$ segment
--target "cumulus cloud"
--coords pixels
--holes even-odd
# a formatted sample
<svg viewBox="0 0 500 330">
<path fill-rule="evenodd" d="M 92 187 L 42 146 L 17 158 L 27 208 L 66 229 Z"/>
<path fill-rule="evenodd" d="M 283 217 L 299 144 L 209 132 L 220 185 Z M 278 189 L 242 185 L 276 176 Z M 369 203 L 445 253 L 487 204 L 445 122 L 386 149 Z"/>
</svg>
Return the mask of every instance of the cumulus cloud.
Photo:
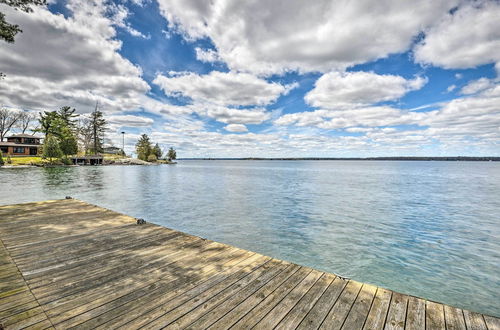
<svg viewBox="0 0 500 330">
<path fill-rule="evenodd" d="M 352 65 L 384 57 L 392 53 L 404 52 L 410 47 L 413 39 L 420 31 L 428 26 L 458 3 L 454 0 L 437 1 L 427 0 L 415 2 L 410 6 L 405 2 L 394 0 L 374 1 L 337 1 L 321 0 L 310 2 L 299 0 L 257 1 L 235 2 L 227 0 L 206 1 L 159 0 L 160 10 L 169 22 L 170 28 L 180 32 L 189 40 L 210 38 L 216 47 L 218 55 L 232 70 L 252 72 L 265 75 L 284 72 L 288 70 L 311 71 L 330 71 L 336 69 L 343 69 Z"/>
<path fill-rule="evenodd" d="M 314 87 L 305 97 L 306 102 L 312 106 L 330 109 L 334 109 L 362 107 L 379 102 L 395 100 L 403 96 L 410 91 L 420 89 L 427 82 L 427 78 L 418 77 L 411 80 L 407 80 L 400 76 L 392 75 L 379 75 L 372 72 L 331 72 L 323 75 L 317 80 Z"/>
<path fill-rule="evenodd" d="M 213 71 L 206 75 L 200 75 L 192 72 L 170 76 L 158 75 L 153 82 L 161 87 L 167 95 L 174 96 L 183 96 L 191 99 L 196 102 L 204 102 L 221 105 L 230 106 L 239 106 L 266 105 L 272 103 L 282 94 L 288 91 L 288 87 L 276 83 L 272 83 L 250 74 L 245 73 L 225 72 Z"/>
<path fill-rule="evenodd" d="M 436 24 L 431 26 L 425 33 L 425 38 L 414 49 L 415 58 L 418 62 L 430 64 L 449 69 L 459 69 L 470 68 L 485 64 L 500 62 L 500 3 L 496 1 L 479 1 L 465 3 L 455 11 L 448 14 Z"/>
<path fill-rule="evenodd" d="M 271 114 L 263 108 L 243 109 L 237 109 L 218 106 L 209 106 L 205 107 L 197 107 L 197 112 L 201 112 L 205 116 L 212 118 L 220 122 L 230 124 L 260 124 L 267 120 L 271 119 Z"/>
<path fill-rule="evenodd" d="M 171 72 L 157 75 L 155 81 L 168 96 L 179 97 L 179 102 L 172 104 L 162 101 L 161 95 L 149 95 L 150 87 L 141 77 L 143 71 L 120 54 L 122 44 L 117 38 L 117 28 L 139 37 L 147 37 L 127 23 L 130 13 L 125 5 L 142 5 L 151 0 L 129 0 L 119 3 L 102 0 L 69 0 L 65 2 L 68 17 L 51 13 L 45 8 L 38 8 L 30 15 L 3 7 L 9 21 L 19 24 L 24 30 L 13 44 L 0 44 L 0 71 L 8 75 L 0 82 L 0 104 L 25 109 L 54 109 L 63 105 L 74 105 L 79 112 L 92 111 L 97 100 L 106 114 L 113 130 L 106 135 L 121 145 L 121 127 L 138 127 L 125 135 L 128 152 L 132 151 L 140 131 L 144 131 L 163 146 L 174 146 L 183 157 L 240 157 L 260 155 L 271 156 L 353 156 L 423 154 L 421 146 L 442 145 L 449 152 L 465 146 L 497 153 L 500 139 L 500 87 L 496 79 L 483 78 L 470 82 L 460 89 L 461 97 L 444 103 L 418 106 L 411 110 L 398 109 L 395 102 L 408 93 L 422 88 L 428 78 L 376 74 L 372 72 L 347 72 L 348 67 L 408 50 L 417 36 L 423 36 L 414 49 L 415 61 L 447 68 L 463 68 L 496 62 L 495 70 L 500 74 L 500 61 L 497 54 L 498 44 L 498 2 L 421 1 L 411 5 L 396 0 L 370 1 L 333 1 L 321 0 L 307 3 L 299 0 L 251 1 L 237 4 L 228 0 L 201 1 L 159 0 L 160 8 L 169 23 L 167 38 L 179 32 L 189 41 L 209 38 L 214 49 L 195 47 L 196 58 L 204 63 L 226 62 L 230 71 L 201 74 L 194 72 Z M 304 100 L 316 110 L 289 113 L 296 105 L 296 95 L 280 103 L 280 109 L 272 111 L 268 107 L 298 85 L 273 82 L 266 77 L 290 71 L 323 73 Z M 137 113 L 130 115 L 123 111 L 139 109 L 159 115 L 161 131 L 153 131 L 154 120 Z M 258 133 L 249 132 L 250 126 L 273 122 Z M 216 131 L 221 125 L 213 125 L 212 120 L 224 123 L 224 130 Z M 461 73 L 454 73 L 457 79 L 463 78 Z"/>
<path fill-rule="evenodd" d="M 364 138 L 373 142 L 376 136 L 376 143 L 392 143 L 407 144 L 412 142 L 423 144 L 439 141 L 443 145 L 456 147 L 461 144 L 472 145 L 481 145 L 488 148 L 499 144 L 500 138 L 500 106 L 500 84 L 490 82 L 489 86 L 485 89 L 478 90 L 472 95 L 446 102 L 440 105 L 439 109 L 425 112 L 406 111 L 385 106 L 359 108 L 355 110 L 339 110 L 335 111 L 322 109 L 313 111 L 287 114 L 274 121 L 276 125 L 303 127 L 314 127 L 326 130 L 343 130 L 356 133 L 364 133 Z M 411 125 L 419 128 L 415 130 L 410 129 L 400 130 L 395 128 L 401 125 Z"/>
<path fill-rule="evenodd" d="M 227 131 L 232 132 L 247 132 L 248 130 L 246 126 L 241 124 L 230 124 L 223 128 Z"/>
<path fill-rule="evenodd" d="M 204 62 L 216 62 L 221 61 L 216 51 L 211 49 L 205 49 L 207 50 L 197 47 L 195 49 L 196 58 L 201 61 Z"/>
<path fill-rule="evenodd" d="M 474 94 L 483 90 L 487 89 L 493 85 L 493 82 L 489 79 L 484 77 L 473 81 L 471 81 L 465 86 L 460 90 L 461 94 Z"/>
<path fill-rule="evenodd" d="M 24 32 L 18 35 L 14 44 L 2 44 L 0 48 L 0 71 L 8 76 L 0 82 L 0 103 L 8 105 L 14 105 L 26 108 L 39 109 L 56 108 L 60 106 L 70 104 L 76 107 L 80 112 L 91 111 L 98 100 L 104 111 L 116 111 L 140 107 L 140 97 L 149 90 L 149 86 L 141 77 L 142 71 L 118 53 L 122 43 L 114 38 L 116 33 L 111 19 L 106 16 L 107 7 L 101 0 L 90 1 L 72 0 L 67 3 L 67 8 L 73 14 L 69 18 L 51 13 L 44 7 L 35 8 L 35 13 L 29 14 L 3 7 L 9 21 L 21 25 Z"/>
<path fill-rule="evenodd" d="M 213 71 L 209 74 L 201 75 L 190 72 L 170 72 L 168 76 L 158 75 L 153 82 L 161 87 L 167 95 L 171 96 L 188 98 L 190 103 L 183 106 L 159 105 L 160 113 L 173 113 L 177 112 L 194 113 L 228 124 L 259 124 L 271 118 L 271 113 L 267 112 L 264 106 L 274 103 L 280 95 L 288 93 L 297 84 L 286 85 L 270 82 L 247 73 L 225 72 Z M 241 109 L 242 106 L 247 108 Z"/>
<path fill-rule="evenodd" d="M 112 124 L 116 124 L 121 126 L 134 127 L 144 127 L 151 126 L 154 122 L 154 120 L 150 118 L 141 116 L 131 115 L 114 115 L 112 116 L 108 116 L 107 118 L 108 122 Z"/>
<path fill-rule="evenodd" d="M 425 117 L 422 113 L 403 111 L 387 106 L 373 106 L 371 107 L 359 108 L 354 111 L 347 111 L 343 110 L 339 111 L 322 110 L 318 110 L 310 112 L 302 112 L 284 115 L 276 120 L 275 124 L 280 125 L 313 126 L 328 130 L 335 129 L 342 129 L 352 127 L 370 127 L 385 126 L 406 125 L 417 124 Z"/>
<path fill-rule="evenodd" d="M 115 26 L 119 27 L 123 29 L 133 36 L 148 39 L 151 37 L 147 36 L 132 27 L 127 21 L 127 19 L 130 14 L 129 10 L 123 5 L 119 4 L 114 4 L 112 3 L 108 5 L 108 11 L 111 13 L 110 18 Z M 136 4 L 141 6 L 144 4 Z"/>
</svg>

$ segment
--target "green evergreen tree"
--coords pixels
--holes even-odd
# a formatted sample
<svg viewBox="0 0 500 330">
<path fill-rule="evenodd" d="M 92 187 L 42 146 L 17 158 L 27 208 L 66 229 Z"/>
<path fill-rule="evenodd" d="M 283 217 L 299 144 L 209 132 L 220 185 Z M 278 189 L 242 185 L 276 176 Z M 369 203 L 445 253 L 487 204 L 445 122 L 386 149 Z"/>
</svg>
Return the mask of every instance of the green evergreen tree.
<svg viewBox="0 0 500 330">
<path fill-rule="evenodd" d="M 175 160 L 177 156 L 176 153 L 175 149 L 173 149 L 172 147 L 168 150 L 167 157 L 169 161 Z"/>
<path fill-rule="evenodd" d="M 96 110 L 91 113 L 90 124 L 92 128 L 93 144 L 90 150 L 95 154 L 103 152 L 104 134 L 107 128 L 107 121 L 105 120 L 102 112 L 97 110 L 97 105 Z"/>
<path fill-rule="evenodd" d="M 62 156 L 62 152 L 59 145 L 57 138 L 52 135 L 48 135 L 44 142 L 43 149 L 43 156 L 44 158 L 48 158 L 51 163 L 53 159 L 54 158 L 59 158 Z"/>
<path fill-rule="evenodd" d="M 68 155 L 73 155 L 77 154 L 78 150 L 78 146 L 76 137 L 72 130 L 71 130 L 67 127 L 65 127 L 62 131 L 61 137 L 59 139 L 60 148 L 63 154 L 67 156 Z"/>
<path fill-rule="evenodd" d="M 0 38 L 9 43 L 13 43 L 16 34 L 23 31 L 17 26 L 19 25 L 11 24 L 5 21 L 5 15 L 0 12 Z M 25 12 L 29 13 L 33 11 L 30 5 L 45 5 L 47 1 L 43 0 L 0 0 L 0 2 L 16 9 L 19 9 Z"/>
<path fill-rule="evenodd" d="M 40 132 L 44 134 L 46 139 L 48 135 L 53 135 L 58 137 L 61 136 L 63 128 L 67 126 L 65 122 L 56 111 L 45 111 L 39 114 L 39 121 L 40 127 L 35 130 L 35 132 Z"/>
<path fill-rule="evenodd" d="M 36 131 L 44 133 L 47 141 L 49 135 L 57 138 L 61 152 L 65 155 L 72 155 L 78 153 L 78 146 L 76 136 L 75 137 L 76 131 L 75 120 L 76 114 L 74 114 L 75 110 L 68 107 L 62 107 L 59 112 L 55 111 L 40 113 L 40 117 L 39 120 L 40 126 Z"/>
<path fill-rule="evenodd" d="M 67 127 L 74 131 L 76 128 L 76 124 L 78 116 L 79 115 L 75 113 L 76 109 L 68 106 L 64 106 L 59 109 L 58 114 L 61 119 L 65 122 Z"/>
<path fill-rule="evenodd" d="M 9 23 L 5 19 L 5 14 L 2 12 L 0 12 L 0 39 L 8 43 L 14 43 L 16 34 L 22 31 L 18 25 Z M 33 11 L 30 5 L 45 5 L 47 0 L 0 0 L 0 4 L 5 4 L 15 9 L 19 9 L 24 12 L 29 13 Z M 0 79 L 6 76 L 0 71 Z"/>
<path fill-rule="evenodd" d="M 162 156 L 162 151 L 158 143 L 157 142 L 153 148 L 152 152 L 156 157 L 156 159 L 160 159 Z"/>
<path fill-rule="evenodd" d="M 147 161 L 150 154 L 152 154 L 153 147 L 149 138 L 146 134 L 142 134 L 140 138 L 136 144 L 136 151 L 138 158 L 142 160 Z"/>
<path fill-rule="evenodd" d="M 0 151 L 0 166 L 3 166 L 4 165 L 3 154 L 1 150 Z"/>
</svg>

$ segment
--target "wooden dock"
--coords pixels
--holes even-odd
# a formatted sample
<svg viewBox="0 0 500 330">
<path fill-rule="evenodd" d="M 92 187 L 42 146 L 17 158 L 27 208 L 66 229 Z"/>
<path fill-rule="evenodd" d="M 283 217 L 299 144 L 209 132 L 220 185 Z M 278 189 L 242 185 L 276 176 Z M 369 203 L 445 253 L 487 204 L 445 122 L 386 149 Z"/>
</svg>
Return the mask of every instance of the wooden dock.
<svg viewBox="0 0 500 330">
<path fill-rule="evenodd" d="M 79 328 L 84 329 L 144 328 L 235 329 L 459 329 L 500 329 L 500 319 L 409 296 L 352 280 L 343 279 L 334 275 L 183 233 L 153 224 L 137 225 L 136 219 L 73 199 L 0 206 L 0 328 L 11 329 Z"/>
</svg>

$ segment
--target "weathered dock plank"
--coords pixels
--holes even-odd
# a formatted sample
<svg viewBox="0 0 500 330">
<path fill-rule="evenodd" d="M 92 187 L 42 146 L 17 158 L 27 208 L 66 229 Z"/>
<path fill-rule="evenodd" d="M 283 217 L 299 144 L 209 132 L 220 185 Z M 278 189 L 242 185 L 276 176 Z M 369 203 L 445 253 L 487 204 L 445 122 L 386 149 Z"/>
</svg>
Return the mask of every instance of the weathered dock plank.
<svg viewBox="0 0 500 330">
<path fill-rule="evenodd" d="M 65 329 L 69 328 L 90 329 L 142 328 L 149 329 L 226 329 L 230 328 L 285 329 L 500 329 L 500 319 L 379 288 L 220 243 L 211 241 L 152 224 L 137 225 L 133 218 L 77 200 L 70 199 L 0 206 L 0 325 L 7 329 Z"/>
<path fill-rule="evenodd" d="M 8 276 L 2 276 L 0 283 L 0 328 L 19 329 L 26 328 L 42 322 L 49 327 L 53 327 L 44 311 L 24 280 L 22 274 L 19 270 L 14 261 L 10 256 L 3 242 L 0 239 L 0 254 L 1 258 L 4 262 L 0 270 L 0 274 L 8 274 Z"/>
</svg>

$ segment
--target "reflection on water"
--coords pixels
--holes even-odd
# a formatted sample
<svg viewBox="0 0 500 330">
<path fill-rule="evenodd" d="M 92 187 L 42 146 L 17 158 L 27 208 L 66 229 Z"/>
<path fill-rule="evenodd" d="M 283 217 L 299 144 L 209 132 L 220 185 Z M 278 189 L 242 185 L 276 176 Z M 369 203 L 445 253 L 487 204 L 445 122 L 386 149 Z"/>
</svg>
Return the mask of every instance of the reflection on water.
<svg viewBox="0 0 500 330">
<path fill-rule="evenodd" d="M 9 169 L 0 169 L 0 204 L 62 198 L 68 195 L 108 208 L 183 231 L 346 276 L 399 291 L 494 315 L 500 316 L 500 175 L 500 163 L 486 162 L 403 162 L 293 161 L 184 161 L 174 166 L 130 167 L 125 166 Z"/>
</svg>

